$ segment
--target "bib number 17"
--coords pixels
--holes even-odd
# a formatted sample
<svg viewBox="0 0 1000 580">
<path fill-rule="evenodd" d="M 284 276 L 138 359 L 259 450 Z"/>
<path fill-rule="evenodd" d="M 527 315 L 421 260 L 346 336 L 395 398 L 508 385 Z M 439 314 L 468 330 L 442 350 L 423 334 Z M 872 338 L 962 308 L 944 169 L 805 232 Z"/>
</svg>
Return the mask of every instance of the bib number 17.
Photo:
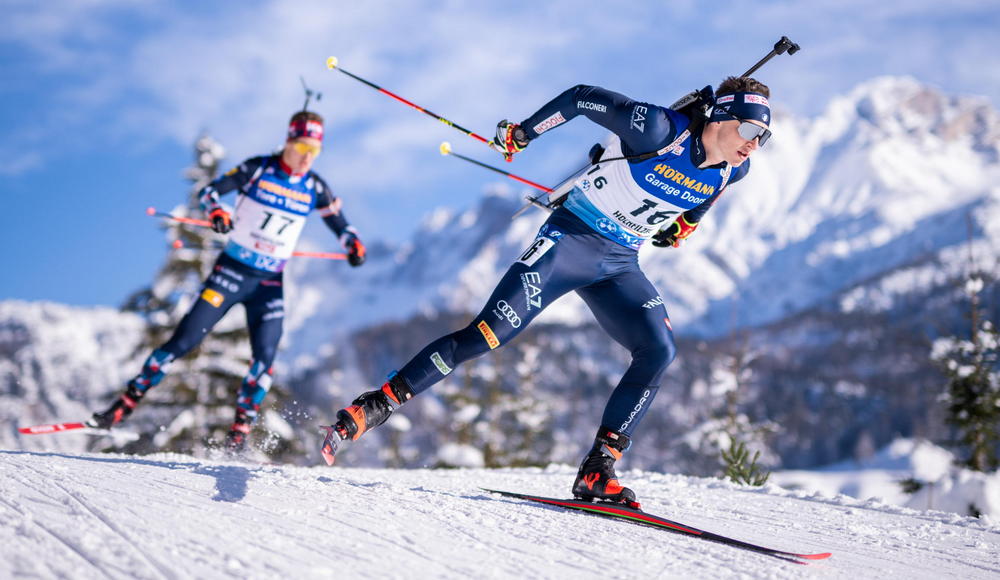
<svg viewBox="0 0 1000 580">
<path fill-rule="evenodd" d="M 273 226 L 277 229 L 276 234 L 280 236 L 282 235 L 287 227 L 293 224 L 296 221 L 283 215 L 277 215 L 272 212 L 263 211 L 265 218 L 261 224 L 260 229 L 265 231 L 274 218 L 282 221 L 275 221 Z"/>
</svg>

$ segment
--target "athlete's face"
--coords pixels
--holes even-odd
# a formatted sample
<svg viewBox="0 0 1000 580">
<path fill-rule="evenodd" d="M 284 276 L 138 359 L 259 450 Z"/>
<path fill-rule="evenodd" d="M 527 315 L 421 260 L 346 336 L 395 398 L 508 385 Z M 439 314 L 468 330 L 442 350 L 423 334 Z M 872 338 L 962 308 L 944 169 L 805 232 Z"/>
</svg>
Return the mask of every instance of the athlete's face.
<svg viewBox="0 0 1000 580">
<path fill-rule="evenodd" d="M 283 162 L 292 169 L 293 173 L 298 174 L 304 174 L 310 170 L 315 159 L 321 151 L 322 147 L 322 142 L 317 139 L 309 137 L 299 137 L 301 138 L 287 141 L 282 156 Z"/>
<path fill-rule="evenodd" d="M 739 167 L 745 161 L 750 158 L 750 154 L 757 150 L 761 146 L 756 137 L 749 140 L 743 138 L 739 131 L 741 121 L 732 120 L 712 124 L 719 125 L 716 140 L 717 152 L 725 162 L 735 167 Z M 768 128 L 759 121 L 750 120 L 741 122 L 754 124 L 763 129 Z"/>
</svg>

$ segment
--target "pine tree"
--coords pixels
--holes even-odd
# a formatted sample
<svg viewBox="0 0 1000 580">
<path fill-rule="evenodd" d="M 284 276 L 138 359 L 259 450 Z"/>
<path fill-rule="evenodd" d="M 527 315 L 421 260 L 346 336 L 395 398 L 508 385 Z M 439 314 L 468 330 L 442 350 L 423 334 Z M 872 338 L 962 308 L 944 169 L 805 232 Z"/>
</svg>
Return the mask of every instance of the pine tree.
<svg viewBox="0 0 1000 580">
<path fill-rule="evenodd" d="M 933 345 L 931 357 L 943 370 L 949 380 L 942 398 L 947 408 L 947 422 L 958 430 L 957 442 L 967 457 L 959 461 L 961 465 L 977 471 L 991 471 L 1000 467 L 1000 370 L 1000 333 L 991 321 L 982 319 L 978 296 L 983 286 L 983 274 L 973 274 L 966 281 L 965 289 L 970 299 L 970 337 L 964 338 L 955 336 L 937 339 Z"/>
<path fill-rule="evenodd" d="M 756 423 L 751 421 L 748 416 L 740 411 L 740 397 L 745 394 L 753 375 L 751 365 L 757 355 L 748 345 L 745 337 L 733 336 L 732 352 L 719 355 L 712 369 L 712 383 L 726 394 L 722 417 L 717 421 L 718 431 L 713 439 L 718 447 L 724 475 L 736 483 L 759 486 L 766 482 L 770 474 L 757 463 L 762 454 L 762 450 L 767 451 L 766 461 L 771 463 L 775 459 L 766 442 L 767 437 L 776 431 L 776 427 L 770 422 Z M 747 447 L 748 441 L 756 450 L 751 460 Z"/>
<path fill-rule="evenodd" d="M 721 456 L 725 465 L 725 476 L 735 483 L 754 486 L 762 486 L 769 478 L 770 472 L 762 470 L 757 462 L 762 454 L 758 449 L 751 460 L 745 443 L 741 441 L 722 451 Z"/>
</svg>

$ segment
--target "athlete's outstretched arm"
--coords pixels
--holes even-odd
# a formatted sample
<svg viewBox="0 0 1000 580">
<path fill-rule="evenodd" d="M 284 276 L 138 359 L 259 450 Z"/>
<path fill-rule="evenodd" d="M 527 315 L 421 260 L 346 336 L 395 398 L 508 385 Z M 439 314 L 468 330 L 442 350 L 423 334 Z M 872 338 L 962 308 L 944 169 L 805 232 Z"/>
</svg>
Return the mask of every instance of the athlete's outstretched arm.
<svg viewBox="0 0 1000 580">
<path fill-rule="evenodd" d="M 316 189 L 315 206 L 327 227 L 340 238 L 345 232 L 357 235 L 355 230 L 348 222 L 342 210 L 342 202 L 332 191 L 323 179 L 313 173 L 313 176 L 316 181 Z"/>
<path fill-rule="evenodd" d="M 220 196 L 242 187 L 252 180 L 254 176 L 264 163 L 264 157 L 255 157 L 249 159 L 217 178 L 200 190 L 198 195 L 200 204 L 203 211 L 208 214 L 213 210 L 220 207 Z"/>
<path fill-rule="evenodd" d="M 525 131 L 529 141 L 543 133 L 582 114 L 592 121 L 615 133 L 632 151 L 643 152 L 656 150 L 664 140 L 673 138 L 674 129 L 667 113 L 659 106 L 633 100 L 621 94 L 599 87 L 584 85 L 577 85 L 565 91 L 519 124 Z"/>
</svg>

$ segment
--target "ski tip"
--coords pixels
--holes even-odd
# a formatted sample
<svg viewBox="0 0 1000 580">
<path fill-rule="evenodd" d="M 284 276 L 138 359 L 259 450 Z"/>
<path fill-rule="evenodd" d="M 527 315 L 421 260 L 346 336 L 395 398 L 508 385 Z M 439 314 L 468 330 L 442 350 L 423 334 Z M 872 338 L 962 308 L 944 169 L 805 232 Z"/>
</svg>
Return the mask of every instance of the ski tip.
<svg viewBox="0 0 1000 580">
<path fill-rule="evenodd" d="M 327 68 L 330 70 L 337 68 L 338 64 L 338 60 L 336 56 L 331 56 L 327 58 L 326 63 Z"/>
<path fill-rule="evenodd" d="M 78 422 L 74 422 L 72 423 L 61 423 L 42 425 L 37 425 L 25 427 L 19 427 L 18 432 L 22 434 L 44 434 L 53 433 L 71 430 L 83 429 L 87 427 L 86 423 Z"/>
<path fill-rule="evenodd" d="M 817 554 L 795 554 L 796 557 L 808 560 L 819 560 L 826 559 L 832 556 L 832 553 L 821 553 Z"/>
<path fill-rule="evenodd" d="M 335 462 L 335 456 L 337 449 L 337 435 L 333 426 L 324 426 L 321 428 L 326 434 L 324 441 L 321 448 L 321 454 L 328 466 L 332 466 Z"/>
<path fill-rule="evenodd" d="M 445 141 L 440 144 L 439 149 L 440 153 L 444 156 L 450 154 L 452 150 L 450 142 Z"/>
<path fill-rule="evenodd" d="M 156 210 L 155 207 L 151 206 L 146 208 L 146 214 L 150 216 L 154 216 L 156 214 Z"/>
</svg>

